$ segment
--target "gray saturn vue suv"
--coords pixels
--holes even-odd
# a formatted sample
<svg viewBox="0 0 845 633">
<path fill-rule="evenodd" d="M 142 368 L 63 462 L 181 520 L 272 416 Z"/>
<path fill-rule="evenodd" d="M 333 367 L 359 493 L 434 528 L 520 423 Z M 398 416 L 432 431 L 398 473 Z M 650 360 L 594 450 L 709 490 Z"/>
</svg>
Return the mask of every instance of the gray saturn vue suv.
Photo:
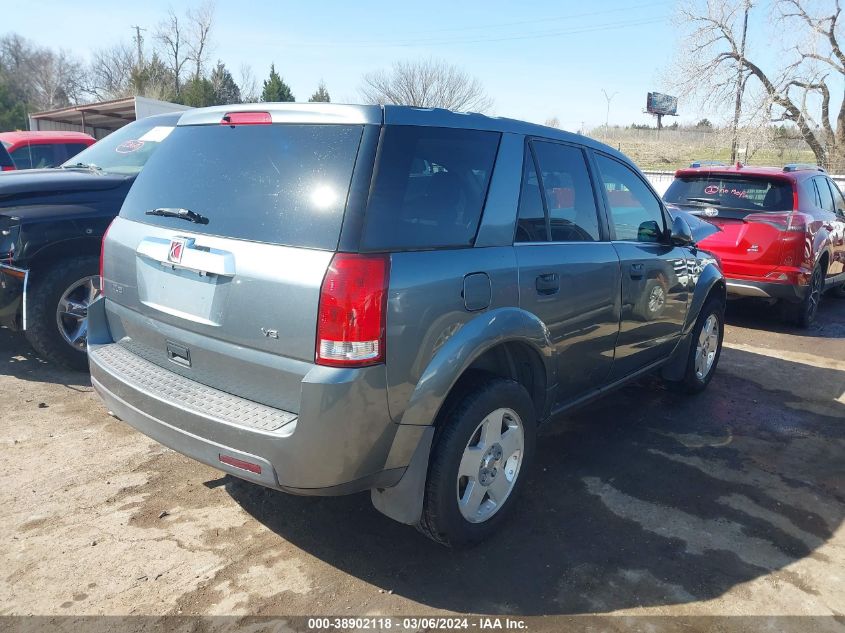
<svg viewBox="0 0 845 633">
<path fill-rule="evenodd" d="M 513 120 L 408 107 L 264 103 L 189 110 L 138 177 L 102 243 L 103 296 L 90 306 L 88 342 L 92 383 L 114 415 L 169 447 L 233 475 L 275 489 L 306 495 L 337 495 L 369 490 L 376 509 L 449 546 L 476 542 L 493 531 L 513 507 L 533 459 L 538 424 L 649 371 L 659 371 L 667 382 L 691 393 L 702 390 L 714 374 L 722 344 L 725 283 L 714 258 L 696 249 L 687 222 L 672 218 L 635 165 L 613 149 L 581 136 Z"/>
</svg>

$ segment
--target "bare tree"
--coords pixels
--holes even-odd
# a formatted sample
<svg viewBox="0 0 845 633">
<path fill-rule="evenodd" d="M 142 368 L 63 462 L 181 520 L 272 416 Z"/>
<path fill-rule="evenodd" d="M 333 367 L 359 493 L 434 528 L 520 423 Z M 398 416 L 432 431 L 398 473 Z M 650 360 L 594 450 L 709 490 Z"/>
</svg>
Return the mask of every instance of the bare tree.
<svg viewBox="0 0 845 633">
<path fill-rule="evenodd" d="M 98 99 L 112 99 L 131 95 L 135 90 L 134 81 L 138 62 L 135 51 L 125 42 L 111 47 L 94 51 L 89 67 L 86 91 Z"/>
<path fill-rule="evenodd" d="M 544 125 L 550 127 L 559 129 L 561 126 L 559 118 L 556 115 L 545 120 Z"/>
<path fill-rule="evenodd" d="M 676 75 L 683 78 L 676 87 L 688 93 L 700 95 L 703 104 L 720 105 L 734 100 L 739 76 L 741 90 L 750 83 L 761 88 L 773 122 L 790 122 L 795 125 L 821 165 L 838 168 L 845 166 L 845 100 L 840 101 L 834 129 L 831 108 L 833 89 L 840 93 L 845 74 L 845 52 L 840 48 L 838 27 L 841 9 L 839 0 L 825 0 L 826 10 L 814 9 L 818 5 L 810 0 L 777 0 L 774 27 L 778 32 L 767 37 L 767 41 L 783 41 L 786 50 L 775 58 L 779 63 L 774 67 L 767 66 L 741 45 L 746 0 L 688 0 L 679 13 L 682 23 L 691 28 Z"/>
<path fill-rule="evenodd" d="M 238 84 L 240 91 L 241 100 L 246 103 L 254 103 L 259 101 L 259 93 L 257 85 L 257 81 L 250 65 L 246 64 L 241 64 L 239 72 L 240 80 Z"/>
<path fill-rule="evenodd" d="M 85 78 L 84 68 L 81 62 L 66 51 L 56 51 L 35 45 L 17 34 L 11 33 L 0 38 L 0 67 L 16 98 L 27 105 L 29 110 L 44 110 L 62 107 L 80 102 L 84 96 Z"/>
<path fill-rule="evenodd" d="M 178 96 L 181 89 L 181 79 L 184 66 L 190 60 L 188 42 L 187 44 L 184 25 L 180 20 L 178 15 L 170 8 L 166 19 L 160 22 L 154 34 L 155 39 L 161 46 L 162 58 L 173 79 L 174 92 Z"/>
<path fill-rule="evenodd" d="M 215 7 L 213 0 L 208 0 L 196 8 L 187 10 L 186 15 L 188 26 L 188 41 L 187 46 L 190 58 L 194 65 L 194 78 L 199 79 L 203 74 L 203 70 L 209 54 L 209 37 L 213 22 Z"/>
<path fill-rule="evenodd" d="M 376 104 L 397 104 L 421 107 L 436 107 L 459 111 L 472 111 L 484 113 L 492 109 L 493 101 L 486 93 L 480 81 L 459 68 L 443 60 L 429 59 L 430 60 L 397 62 L 388 70 L 380 70 L 366 74 L 363 78 L 360 93 L 365 102 Z"/>
</svg>

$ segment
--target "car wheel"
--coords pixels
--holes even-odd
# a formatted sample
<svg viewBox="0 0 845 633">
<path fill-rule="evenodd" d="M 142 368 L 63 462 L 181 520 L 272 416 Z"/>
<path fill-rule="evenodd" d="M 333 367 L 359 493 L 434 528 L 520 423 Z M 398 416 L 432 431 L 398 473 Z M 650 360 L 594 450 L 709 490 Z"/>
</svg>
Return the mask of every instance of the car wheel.
<svg viewBox="0 0 845 633">
<path fill-rule="evenodd" d="M 457 394 L 448 402 L 439 418 L 426 484 L 423 512 L 418 528 L 428 537 L 447 546 L 466 546 L 479 542 L 494 532 L 512 509 L 527 476 L 526 472 L 534 457 L 536 425 L 533 403 L 524 387 L 512 380 L 482 374 L 467 380 Z"/>
<path fill-rule="evenodd" d="M 27 299 L 27 318 L 26 337 L 39 356 L 47 360 L 75 370 L 87 370 L 87 359 L 88 307 L 99 295 L 98 259 L 94 257 L 79 257 L 61 261 L 35 275 Z"/>
<path fill-rule="evenodd" d="M 690 394 L 699 393 L 705 389 L 715 373 L 721 353 L 724 333 L 724 304 L 716 299 L 710 299 L 704 306 L 691 333 L 691 344 L 684 376 L 680 381 L 667 381 L 670 386 Z"/>
<path fill-rule="evenodd" d="M 815 320 L 824 287 L 824 271 L 818 264 L 813 270 L 807 292 L 804 298 L 800 303 L 792 305 L 787 308 L 788 314 L 797 325 L 802 328 L 808 328 Z"/>
<path fill-rule="evenodd" d="M 642 295 L 640 300 L 634 307 L 634 315 L 645 321 L 650 321 L 658 318 L 665 308 L 667 297 L 666 289 L 659 279 L 650 279 L 646 284 L 645 290 Z"/>
</svg>

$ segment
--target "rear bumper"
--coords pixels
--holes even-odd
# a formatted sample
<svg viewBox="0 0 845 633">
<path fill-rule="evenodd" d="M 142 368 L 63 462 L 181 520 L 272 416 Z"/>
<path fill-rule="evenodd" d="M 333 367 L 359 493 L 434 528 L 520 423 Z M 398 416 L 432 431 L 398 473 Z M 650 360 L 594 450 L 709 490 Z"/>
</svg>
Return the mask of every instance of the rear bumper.
<svg viewBox="0 0 845 633">
<path fill-rule="evenodd" d="M 728 296 L 739 297 L 750 297 L 785 300 L 791 302 L 799 302 L 803 300 L 806 294 L 807 286 L 783 283 L 753 281 L 745 279 L 725 278 Z"/>
<path fill-rule="evenodd" d="M 383 368 L 373 367 L 354 370 L 317 367 L 303 379 L 301 408 L 298 414 L 285 412 L 211 388 L 174 373 L 137 356 L 117 343 L 103 341 L 102 299 L 89 310 L 93 339 L 89 344 L 89 360 L 93 386 L 108 408 L 119 418 L 160 443 L 215 468 L 268 487 L 306 495 L 336 495 L 394 486 L 401 478 L 426 427 L 395 424 L 388 416 Z M 221 457 L 248 463 L 249 469 L 221 462 Z"/>
<path fill-rule="evenodd" d="M 21 330 L 25 328 L 26 319 L 25 310 L 25 300 L 30 271 L 5 264 L 0 264 L 0 325 L 8 327 L 14 330 Z"/>
</svg>

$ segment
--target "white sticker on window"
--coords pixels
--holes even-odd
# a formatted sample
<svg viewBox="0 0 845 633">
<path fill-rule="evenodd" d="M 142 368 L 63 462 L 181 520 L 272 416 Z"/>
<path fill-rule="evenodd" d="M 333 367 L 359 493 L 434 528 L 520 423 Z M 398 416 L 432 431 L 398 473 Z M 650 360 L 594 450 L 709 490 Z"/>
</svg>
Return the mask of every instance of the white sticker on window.
<svg viewBox="0 0 845 633">
<path fill-rule="evenodd" d="M 143 142 L 161 142 L 171 133 L 174 128 L 169 126 L 155 126 L 138 139 Z"/>
</svg>

